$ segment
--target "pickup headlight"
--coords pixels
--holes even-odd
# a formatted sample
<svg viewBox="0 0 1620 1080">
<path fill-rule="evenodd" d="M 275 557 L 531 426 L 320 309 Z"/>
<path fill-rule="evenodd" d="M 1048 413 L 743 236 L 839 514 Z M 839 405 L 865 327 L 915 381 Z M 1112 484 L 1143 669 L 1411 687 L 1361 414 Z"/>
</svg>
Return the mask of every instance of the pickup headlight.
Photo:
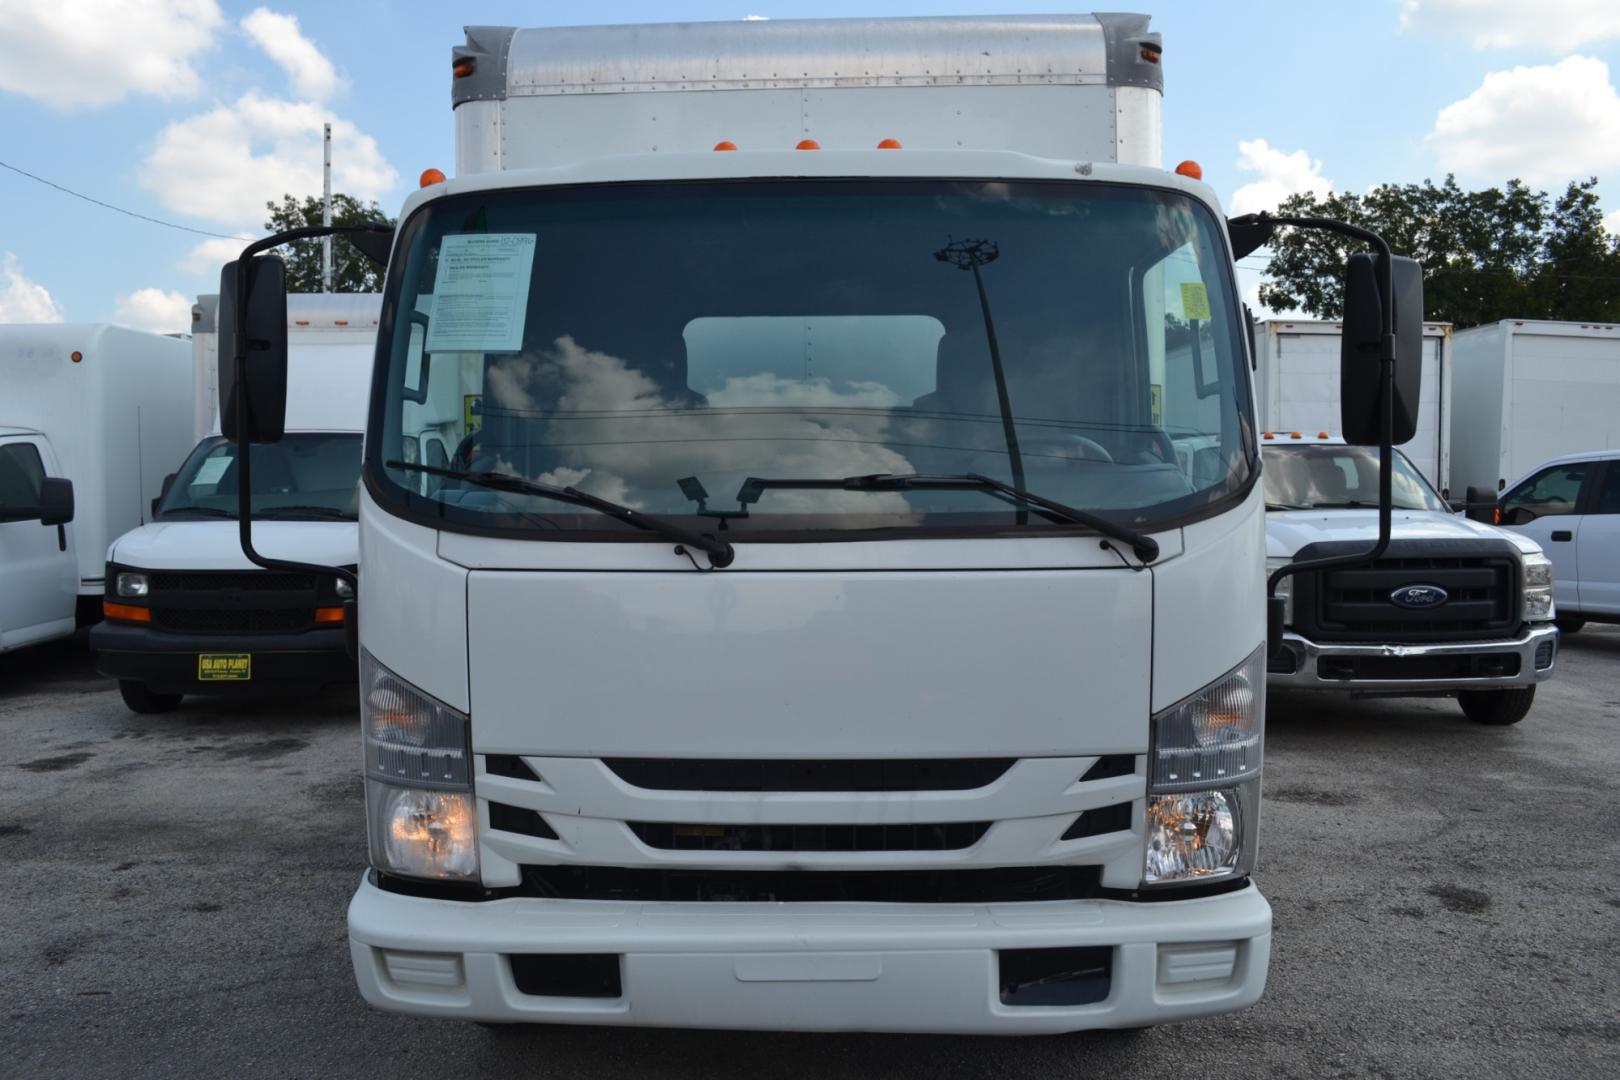
<svg viewBox="0 0 1620 1080">
<path fill-rule="evenodd" d="M 479 877 L 477 809 L 473 791 L 468 717 L 413 687 L 362 650 L 361 663 L 361 701 L 369 846 L 372 865 L 385 872 L 421 878 L 475 880 Z"/>
<path fill-rule="evenodd" d="M 1208 686 L 1153 717 L 1149 761 L 1143 884 L 1150 886 L 1242 876 L 1252 870 L 1257 842 L 1258 810 L 1263 740 L 1264 645 L 1242 663 Z"/>
<path fill-rule="evenodd" d="M 149 581 L 146 573 L 132 572 L 121 572 L 116 575 L 115 592 L 118 597 L 125 598 L 143 598 L 149 596 Z"/>
<path fill-rule="evenodd" d="M 1553 596 L 1554 580 L 1553 563 L 1543 554 L 1525 554 L 1522 561 L 1523 577 L 1523 618 L 1528 621 L 1545 621 L 1554 618 L 1555 612 Z"/>
<path fill-rule="evenodd" d="M 1280 580 L 1275 595 L 1284 600 L 1284 625 L 1292 625 L 1293 617 L 1292 585 L 1295 577 L 1291 575 Z M 1291 563 L 1293 559 L 1286 557 L 1267 557 L 1266 562 L 1266 573 L 1268 580 L 1271 574 L 1278 569 Z"/>
</svg>

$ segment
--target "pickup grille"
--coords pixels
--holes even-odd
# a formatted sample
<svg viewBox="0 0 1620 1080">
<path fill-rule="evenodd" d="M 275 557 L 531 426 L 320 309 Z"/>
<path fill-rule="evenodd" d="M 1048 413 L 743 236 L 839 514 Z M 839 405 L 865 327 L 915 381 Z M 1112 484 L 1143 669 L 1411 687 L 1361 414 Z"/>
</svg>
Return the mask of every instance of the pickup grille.
<svg viewBox="0 0 1620 1080">
<path fill-rule="evenodd" d="M 1370 565 L 1300 574 L 1296 578 L 1295 628 L 1303 635 L 1316 641 L 1408 642 L 1479 640 L 1515 633 L 1519 623 L 1518 560 L 1491 541 L 1392 543 L 1387 556 Z M 1404 585 L 1438 586 L 1448 594 L 1445 603 L 1425 608 L 1408 608 L 1394 602 L 1391 594 Z M 1315 545 L 1300 552 L 1299 559 L 1339 553 L 1319 550 L 1330 545 Z"/>
</svg>

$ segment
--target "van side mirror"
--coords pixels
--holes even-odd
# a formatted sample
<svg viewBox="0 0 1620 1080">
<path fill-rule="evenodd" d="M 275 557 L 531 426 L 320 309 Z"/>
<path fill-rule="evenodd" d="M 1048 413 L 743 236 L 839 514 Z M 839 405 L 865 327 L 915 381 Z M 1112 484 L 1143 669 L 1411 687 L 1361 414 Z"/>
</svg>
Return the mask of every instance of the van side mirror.
<svg viewBox="0 0 1620 1080">
<path fill-rule="evenodd" d="M 165 476 L 162 481 L 159 494 L 151 500 L 150 507 L 151 517 L 155 519 L 158 515 L 160 505 L 172 488 L 177 475 L 176 473 L 170 473 Z"/>
<path fill-rule="evenodd" d="M 236 365 L 238 314 L 238 275 L 242 269 L 240 260 L 228 263 L 222 270 L 218 314 L 218 379 L 221 431 L 227 439 L 238 439 L 238 393 L 245 395 L 247 407 L 247 442 L 274 443 L 284 435 L 287 380 L 287 293 L 284 261 L 278 256 L 259 256 L 248 260 L 243 298 L 243 343 L 245 347 L 245 387 L 238 387 Z"/>
<path fill-rule="evenodd" d="M 72 521 L 75 513 L 73 486 L 70 480 L 58 477 L 47 477 L 40 480 L 39 503 L 39 520 L 43 526 L 61 526 Z"/>
<path fill-rule="evenodd" d="M 1358 252 L 1347 259 L 1344 298 L 1343 332 L 1341 339 L 1341 426 L 1346 443 L 1354 445 L 1378 445 L 1381 440 L 1381 419 L 1378 414 L 1382 328 L 1382 315 L 1377 256 Z M 1392 393 L 1393 402 L 1391 443 L 1398 446 L 1411 440 L 1415 434 L 1420 400 L 1423 319 L 1422 270 L 1417 260 L 1394 255 L 1391 267 L 1396 356 Z"/>
</svg>

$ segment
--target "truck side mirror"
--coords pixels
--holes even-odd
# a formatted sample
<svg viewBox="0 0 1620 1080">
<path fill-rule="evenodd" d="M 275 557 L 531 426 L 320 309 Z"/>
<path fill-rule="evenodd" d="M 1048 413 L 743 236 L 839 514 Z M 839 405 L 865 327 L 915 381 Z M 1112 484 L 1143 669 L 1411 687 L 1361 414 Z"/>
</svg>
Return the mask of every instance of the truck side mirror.
<svg viewBox="0 0 1620 1080">
<path fill-rule="evenodd" d="M 243 299 L 243 341 L 245 345 L 245 387 L 238 388 L 236 371 L 238 274 L 241 270 L 240 260 L 227 263 L 222 271 L 218 315 L 218 378 L 221 431 L 227 439 L 238 439 L 238 392 L 245 393 L 247 408 L 247 442 L 272 443 L 280 440 L 284 434 L 287 380 L 287 293 L 284 262 L 277 256 L 258 256 L 248 261 Z"/>
<path fill-rule="evenodd" d="M 1486 488 L 1482 488 L 1471 485 L 1466 488 L 1465 514 L 1468 519 L 1494 525 L 1497 506 L 1495 493 Z"/>
<path fill-rule="evenodd" d="M 75 513 L 73 486 L 70 480 L 58 477 L 45 477 L 40 481 L 39 502 L 39 520 L 43 526 L 61 526 L 72 521 Z"/>
<path fill-rule="evenodd" d="M 1346 443 L 1354 445 L 1378 445 L 1381 440 L 1381 418 L 1378 411 L 1382 325 L 1377 256 L 1360 252 L 1348 258 L 1345 279 L 1343 332 L 1341 339 L 1341 426 Z M 1415 435 L 1420 398 L 1423 317 L 1422 270 L 1417 260 L 1394 255 L 1391 268 L 1396 354 L 1392 394 L 1392 445 L 1405 444 Z"/>
</svg>

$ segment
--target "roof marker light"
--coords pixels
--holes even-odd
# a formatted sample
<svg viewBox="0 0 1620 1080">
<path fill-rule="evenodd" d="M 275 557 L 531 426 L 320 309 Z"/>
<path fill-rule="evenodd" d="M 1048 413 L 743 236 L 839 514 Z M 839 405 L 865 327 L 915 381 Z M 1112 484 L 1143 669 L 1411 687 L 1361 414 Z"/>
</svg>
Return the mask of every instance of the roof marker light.
<svg viewBox="0 0 1620 1080">
<path fill-rule="evenodd" d="M 80 363 L 84 357 L 81 351 L 73 351 L 70 355 L 70 361 L 73 363 Z"/>
<path fill-rule="evenodd" d="M 1318 438 L 1325 439 L 1331 437 L 1327 431 L 1319 431 Z"/>
<path fill-rule="evenodd" d="M 1202 168 L 1196 161 L 1189 159 L 1181 162 L 1174 169 L 1175 174 L 1180 175 L 1196 180 L 1203 180 L 1203 174 Z"/>
<path fill-rule="evenodd" d="M 1301 432 L 1295 431 L 1290 433 L 1290 437 L 1297 440 L 1302 438 Z"/>
<path fill-rule="evenodd" d="M 818 150 L 821 148 L 819 143 L 812 139 L 806 138 L 797 143 L 795 149 L 800 150 Z"/>
<path fill-rule="evenodd" d="M 1270 440 L 1274 438 L 1274 433 L 1269 431 L 1263 432 L 1263 439 Z"/>
<path fill-rule="evenodd" d="M 453 68 L 453 77 L 458 79 L 468 77 L 476 73 L 476 63 L 475 59 L 469 58 L 464 58 L 454 63 Z"/>
<path fill-rule="evenodd" d="M 424 188 L 431 185 L 445 182 L 446 178 L 444 173 L 440 169 L 430 167 L 421 173 L 419 179 L 419 187 Z"/>
<path fill-rule="evenodd" d="M 877 144 L 877 149 L 902 149 L 902 145 L 897 139 L 891 138 L 885 138 Z"/>
<path fill-rule="evenodd" d="M 736 151 L 738 148 L 736 144 L 728 140 L 723 140 L 715 144 L 713 150 L 717 152 L 724 151 Z"/>
</svg>

